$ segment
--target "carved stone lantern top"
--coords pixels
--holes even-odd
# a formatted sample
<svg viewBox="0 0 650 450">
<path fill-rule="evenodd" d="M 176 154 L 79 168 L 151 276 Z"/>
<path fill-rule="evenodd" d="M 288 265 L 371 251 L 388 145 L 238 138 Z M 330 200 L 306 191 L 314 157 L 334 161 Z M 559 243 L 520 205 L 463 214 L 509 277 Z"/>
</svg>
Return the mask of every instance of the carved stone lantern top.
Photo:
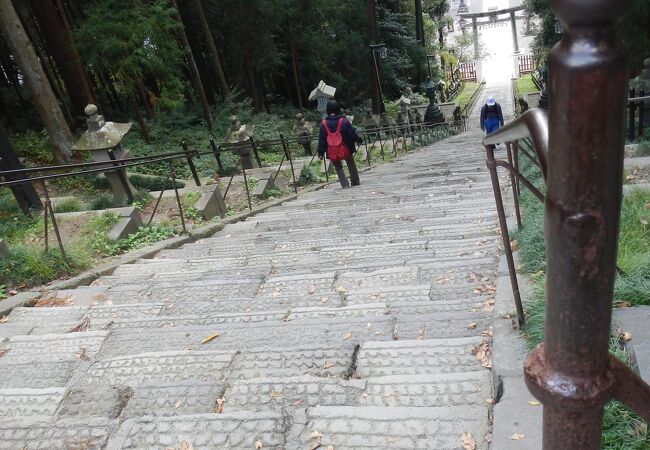
<svg viewBox="0 0 650 450">
<path fill-rule="evenodd" d="M 86 120 L 88 128 L 72 148 L 77 151 L 100 150 L 107 150 L 119 146 L 123 138 L 131 128 L 132 123 L 124 123 L 106 122 L 102 115 L 97 114 L 98 110 L 96 105 L 90 104 L 85 107 L 85 112 L 88 116 Z"/>
</svg>

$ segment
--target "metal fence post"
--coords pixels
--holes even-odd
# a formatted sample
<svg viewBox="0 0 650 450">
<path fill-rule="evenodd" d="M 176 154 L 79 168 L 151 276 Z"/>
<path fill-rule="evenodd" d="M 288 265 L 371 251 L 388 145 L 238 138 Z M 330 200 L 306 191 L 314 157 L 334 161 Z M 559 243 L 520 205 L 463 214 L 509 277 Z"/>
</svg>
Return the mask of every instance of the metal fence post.
<svg viewBox="0 0 650 450">
<path fill-rule="evenodd" d="M 282 142 L 284 153 L 290 164 L 292 174 L 294 190 L 294 193 L 298 193 L 295 172 L 291 155 L 288 143 L 283 134 L 280 134 L 280 138 Z"/>
<path fill-rule="evenodd" d="M 188 148 L 187 142 L 183 140 L 182 143 L 182 147 L 185 154 L 186 159 L 192 175 L 197 186 L 201 186 L 200 178 L 199 177 L 192 159 L 191 153 L 192 153 Z"/>
<path fill-rule="evenodd" d="M 224 173 L 224 169 L 220 156 L 220 150 L 218 146 L 217 146 L 212 138 L 210 138 L 210 145 L 213 153 L 217 162 L 220 174 L 226 174 Z"/>
<path fill-rule="evenodd" d="M 175 171 L 173 165 L 173 161 L 169 158 L 168 163 L 171 177 L 175 193 L 175 195 L 179 209 L 179 214 L 181 219 L 183 231 L 185 232 L 187 231 L 184 216 L 182 205 L 176 181 L 176 176 Z"/>
</svg>

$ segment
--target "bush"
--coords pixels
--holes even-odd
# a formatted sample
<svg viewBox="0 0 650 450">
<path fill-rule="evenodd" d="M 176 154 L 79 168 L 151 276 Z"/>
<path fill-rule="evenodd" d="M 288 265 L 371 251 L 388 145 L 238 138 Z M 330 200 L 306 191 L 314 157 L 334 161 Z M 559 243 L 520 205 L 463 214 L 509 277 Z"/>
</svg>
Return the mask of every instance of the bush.
<svg viewBox="0 0 650 450">
<path fill-rule="evenodd" d="M 315 161 L 311 164 L 303 166 L 298 181 L 298 185 L 305 186 L 321 182 L 323 177 L 321 170 L 320 162 Z"/>
<path fill-rule="evenodd" d="M 83 205 L 79 199 L 75 198 L 70 198 L 62 201 L 56 204 L 53 209 L 57 213 L 62 213 L 82 211 L 84 209 Z"/>
<path fill-rule="evenodd" d="M 637 156 L 650 156 L 650 140 L 644 140 L 640 141 L 637 147 Z"/>
<path fill-rule="evenodd" d="M 106 239 L 98 239 L 93 244 L 93 249 L 99 253 L 106 256 L 115 255 L 147 246 L 162 240 L 174 237 L 178 235 L 174 229 L 158 225 L 148 225 L 140 228 L 137 232 L 130 235 L 126 238 L 111 242 Z"/>
<path fill-rule="evenodd" d="M 89 206 L 90 210 L 103 210 L 111 208 L 113 203 L 112 195 L 107 193 L 103 193 L 99 195 L 99 196 L 92 200 Z"/>
<path fill-rule="evenodd" d="M 144 176 L 140 174 L 129 174 L 129 180 L 134 187 L 138 189 L 142 189 L 150 191 L 158 191 L 166 189 L 173 189 L 173 184 L 172 180 L 166 177 L 156 176 L 158 177 Z M 176 184 L 179 189 L 185 187 L 185 183 L 183 181 L 176 179 Z"/>
<path fill-rule="evenodd" d="M 45 283 L 59 277 L 71 275 L 89 266 L 91 261 L 88 255 L 73 248 L 66 248 L 67 263 L 63 258 L 58 248 L 52 248 L 46 254 L 42 249 L 35 246 L 23 245 L 15 245 L 10 248 L 8 256 L 0 261 L 0 284 L 11 286 L 28 285 L 37 285 Z"/>
</svg>

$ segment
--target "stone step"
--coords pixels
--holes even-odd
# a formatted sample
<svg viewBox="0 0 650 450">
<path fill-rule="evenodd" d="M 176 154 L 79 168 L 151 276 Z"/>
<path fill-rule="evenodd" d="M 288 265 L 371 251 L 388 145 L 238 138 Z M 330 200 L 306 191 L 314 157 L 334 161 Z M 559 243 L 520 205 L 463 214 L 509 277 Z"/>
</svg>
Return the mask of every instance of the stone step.
<svg viewBox="0 0 650 450">
<path fill-rule="evenodd" d="M 63 398 L 65 392 L 65 388 L 58 388 L 22 389 L 0 389 L 0 416 L 3 421 L 9 418 L 28 417 L 48 417 L 53 416 Z"/>
<path fill-rule="evenodd" d="M 257 412 L 240 411 L 230 413 L 216 414 L 189 415 L 170 417 L 143 417 L 126 420 L 108 442 L 105 450 L 154 449 L 178 448 L 185 449 L 221 449 L 226 450 L 263 448 L 281 450 L 285 449 L 285 434 L 287 430 L 287 422 L 281 414 L 269 411 Z"/>
<path fill-rule="evenodd" d="M 321 342 L 328 345 L 344 343 L 359 343 L 371 340 L 392 340 L 393 336 L 394 318 L 383 316 L 362 317 L 309 319 L 275 323 L 253 322 L 245 324 L 222 324 L 218 326 L 202 326 L 143 329 L 121 329 L 112 331 L 100 353 L 102 359 L 156 351 L 162 349 L 169 351 L 188 350 L 242 350 L 248 348 L 263 348 L 275 346 L 280 342 L 287 346 L 298 345 L 305 342 Z M 219 332 L 219 336 L 204 344 L 200 344 L 204 339 Z"/>
<path fill-rule="evenodd" d="M 88 418 L 80 419 L 72 418 L 68 419 L 54 418 L 47 420 L 36 418 L 32 419 L 8 419 L 0 422 L 0 449 L 34 449 L 65 450 L 76 449 L 99 450 L 104 448 L 110 433 L 117 429 L 117 422 L 103 418 Z"/>
<path fill-rule="evenodd" d="M 229 380 L 249 380 L 255 378 L 289 378 L 305 376 L 328 378 L 341 378 L 349 375 L 353 364 L 357 343 L 345 341 L 334 343 L 317 342 L 301 343 L 291 347 L 245 348 L 236 357 L 229 376 Z M 277 345 L 284 343 L 273 343 Z"/>
<path fill-rule="evenodd" d="M 300 426 L 287 444 L 287 448 L 316 448 L 353 449 L 357 450 L 368 449 L 393 448 L 399 449 L 456 450 L 461 448 L 460 439 L 464 433 L 472 433 L 477 443 L 477 450 L 487 449 L 487 444 L 484 439 L 488 432 L 488 418 L 484 409 L 471 406 L 455 407 L 430 407 L 426 408 L 390 407 L 320 406 L 308 409 L 306 426 Z"/>
<path fill-rule="evenodd" d="M 366 342 L 362 344 L 358 354 L 356 372 L 362 379 L 398 375 L 404 376 L 411 375 L 461 373 L 484 370 L 480 362 L 472 352 L 480 346 L 484 339 L 481 335 L 463 338 L 451 337 L 438 339 L 416 340 L 404 340 L 380 342 Z"/>
<path fill-rule="evenodd" d="M 102 358 L 95 361 L 83 372 L 77 374 L 74 381 L 79 387 L 89 386 L 128 386 L 133 388 L 144 385 L 179 383 L 191 380 L 197 380 L 201 382 L 213 382 L 223 380 L 226 376 L 236 354 L 236 351 L 207 350 L 191 350 L 164 351 L 136 354 L 131 354 L 109 358 Z"/>
</svg>

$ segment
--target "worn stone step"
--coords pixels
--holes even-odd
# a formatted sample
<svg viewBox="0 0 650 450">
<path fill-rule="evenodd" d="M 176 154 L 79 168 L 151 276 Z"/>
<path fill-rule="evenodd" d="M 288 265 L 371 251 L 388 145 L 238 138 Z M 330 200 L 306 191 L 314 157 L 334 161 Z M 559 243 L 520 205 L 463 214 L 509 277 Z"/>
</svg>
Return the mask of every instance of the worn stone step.
<svg viewBox="0 0 650 450">
<path fill-rule="evenodd" d="M 117 422 L 102 418 L 67 419 L 57 418 L 46 420 L 34 418 L 35 419 L 9 419 L 0 421 L 0 449 L 14 450 L 19 449 L 32 449 L 65 450 L 76 449 L 99 450 L 104 448 L 109 436 L 117 427 Z"/>
<path fill-rule="evenodd" d="M 225 387 L 215 381 L 209 382 L 192 380 L 170 384 L 143 385 L 135 388 L 133 393 L 121 415 L 125 419 L 147 416 L 163 417 L 168 416 L 176 416 L 200 414 L 210 414 L 216 412 L 217 400 L 223 397 Z"/>
<path fill-rule="evenodd" d="M 0 389 L 0 416 L 4 421 L 8 418 L 29 417 L 50 417 L 54 414 L 63 398 L 65 392 L 65 388 L 50 388 L 28 389 Z"/>
<path fill-rule="evenodd" d="M 484 438 L 488 431 L 488 420 L 485 410 L 471 406 L 457 407 L 433 407 L 429 408 L 387 407 L 320 406 L 308 409 L 306 426 L 302 427 L 300 432 L 292 435 L 296 440 L 287 442 L 287 448 L 313 448 L 319 444 L 323 448 L 330 446 L 336 449 L 373 449 L 388 448 L 397 449 L 456 450 L 461 448 L 460 438 L 463 433 L 472 433 L 478 445 L 477 449 L 482 450 L 487 448 Z"/>
<path fill-rule="evenodd" d="M 391 310 L 390 316 L 396 319 L 394 330 L 395 339 L 426 339 L 441 338 L 449 336 L 459 337 L 479 335 L 487 330 L 490 325 L 490 312 L 452 312 L 444 313 L 427 311 L 425 307 L 419 307 L 420 311 L 416 310 L 412 312 L 407 309 L 401 310 Z"/>
<path fill-rule="evenodd" d="M 305 342 L 320 342 L 324 344 L 359 343 L 371 340 L 391 340 L 393 335 L 394 319 L 388 316 L 363 317 L 310 319 L 273 323 L 255 322 L 244 324 L 222 324 L 218 326 L 203 326 L 144 329 L 120 329 L 112 331 L 100 353 L 102 359 L 155 351 L 163 349 L 168 351 L 179 350 L 241 350 L 247 348 L 263 348 L 277 346 L 280 342 L 285 346 L 299 345 Z M 219 337 L 204 344 L 200 343 L 207 337 L 219 332 Z"/>
<path fill-rule="evenodd" d="M 77 386 L 127 386 L 134 387 L 145 385 L 177 383 L 189 380 L 209 381 L 213 382 L 221 380 L 225 377 L 236 353 L 235 351 L 207 351 L 198 349 L 195 350 L 161 351 L 148 353 L 132 354 L 110 358 L 103 358 L 95 361 L 83 372 L 76 376 L 74 381 Z"/>
<path fill-rule="evenodd" d="M 304 342 L 292 347 L 267 347 L 263 349 L 252 347 L 243 350 L 236 356 L 229 376 L 229 380 L 249 380 L 255 378 L 289 378 L 305 376 L 329 378 L 341 378 L 349 374 L 352 365 L 357 344 L 345 340 L 335 344 L 320 342 Z M 282 345 L 284 342 L 277 342 L 276 345 Z"/>
<path fill-rule="evenodd" d="M 25 307 L 15 308 L 9 316 L 9 324 L 15 323 L 28 324 L 32 327 L 31 334 L 66 333 L 81 326 L 87 331 L 95 331 L 102 330 L 125 319 L 143 318 L 157 316 L 163 311 L 164 304 L 158 302 L 157 304 L 135 305 L 83 306 L 63 306 L 54 308 L 46 307 Z"/>
<path fill-rule="evenodd" d="M 171 417 L 144 417 L 126 420 L 108 442 L 106 450 L 133 450 L 177 448 L 186 449 L 202 449 L 245 450 L 260 448 L 257 442 L 262 444 L 262 449 L 285 450 L 285 433 L 288 426 L 285 419 L 281 414 L 269 411 L 256 412 L 241 411 L 221 414 L 190 415 Z"/>
<path fill-rule="evenodd" d="M 361 406 L 408 407 L 465 406 L 473 405 L 478 408 L 483 408 L 489 399 L 493 399 L 491 373 L 487 370 L 481 371 L 443 374 L 403 375 L 368 378 L 364 393 L 361 397 L 360 402 Z M 322 406 L 328 406 L 322 402 Z"/>
<path fill-rule="evenodd" d="M 108 419 L 115 419 L 122 414 L 125 407 L 133 395 L 133 388 L 124 385 L 114 386 L 107 385 L 103 386 L 74 386 L 66 390 L 65 395 L 55 415 L 60 418 L 77 418 L 102 417 Z"/>
<path fill-rule="evenodd" d="M 290 378 L 259 378 L 248 380 L 239 380 L 231 383 L 225 394 L 226 410 L 274 410 L 278 411 L 323 405 L 331 406 L 358 405 L 365 390 L 366 381 L 353 379 L 348 380 L 302 376 Z"/>
<path fill-rule="evenodd" d="M 479 336 L 473 336 L 463 338 L 451 337 L 443 339 L 411 340 L 403 340 L 383 342 L 366 342 L 361 345 L 357 360 L 357 374 L 363 379 L 367 378 L 400 375 L 413 375 L 443 373 L 459 373 L 484 370 L 480 362 L 472 352 L 482 344 L 483 338 Z"/>
</svg>

